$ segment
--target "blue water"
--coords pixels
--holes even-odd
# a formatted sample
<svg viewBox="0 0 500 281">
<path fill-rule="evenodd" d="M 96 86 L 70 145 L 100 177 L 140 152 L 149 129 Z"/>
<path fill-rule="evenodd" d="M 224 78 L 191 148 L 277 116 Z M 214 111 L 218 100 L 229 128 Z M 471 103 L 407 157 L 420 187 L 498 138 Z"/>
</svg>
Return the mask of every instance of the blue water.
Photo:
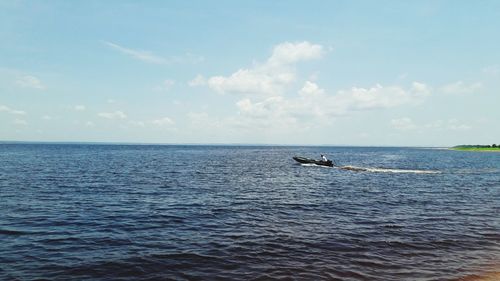
<svg viewBox="0 0 500 281">
<path fill-rule="evenodd" d="M 497 268 L 500 257 L 500 153 L 483 153 L 411 148 L 194 146 L 35 144 L 0 144 L 0 280 L 135 280 L 219 280 L 223 279 L 242 280 L 294 279 L 305 280 L 455 280 Z M 323 152 L 342 166 L 357 167 L 357 171 L 297 164 L 291 156 L 318 157 Z"/>
</svg>

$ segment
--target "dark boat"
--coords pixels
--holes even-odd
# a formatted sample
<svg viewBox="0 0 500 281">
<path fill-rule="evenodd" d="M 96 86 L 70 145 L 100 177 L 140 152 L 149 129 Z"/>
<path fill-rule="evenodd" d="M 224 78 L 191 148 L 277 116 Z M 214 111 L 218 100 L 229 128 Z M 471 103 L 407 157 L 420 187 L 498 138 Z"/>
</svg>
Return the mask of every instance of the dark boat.
<svg viewBox="0 0 500 281">
<path fill-rule="evenodd" d="M 317 165 L 333 167 L 334 166 L 332 161 L 330 160 L 325 161 L 312 159 L 303 157 L 299 157 L 295 156 L 293 159 L 298 162 L 304 164 L 313 164 Z"/>
</svg>

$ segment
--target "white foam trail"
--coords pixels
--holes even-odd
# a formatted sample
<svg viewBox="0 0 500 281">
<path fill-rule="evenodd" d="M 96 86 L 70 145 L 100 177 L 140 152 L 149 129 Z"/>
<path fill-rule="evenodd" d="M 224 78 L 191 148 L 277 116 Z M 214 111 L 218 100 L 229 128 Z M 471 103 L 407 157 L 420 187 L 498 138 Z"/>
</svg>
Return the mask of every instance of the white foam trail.
<svg viewBox="0 0 500 281">
<path fill-rule="evenodd" d="M 356 171 L 376 172 L 381 173 L 405 173 L 426 174 L 436 174 L 441 173 L 440 171 L 428 170 L 418 170 L 400 169 L 396 169 L 376 168 L 365 167 L 349 166 L 341 166 L 340 169 L 342 169 Z"/>
<path fill-rule="evenodd" d="M 332 167 L 327 166 L 314 164 L 310 163 L 300 163 L 301 166 L 312 167 L 330 168 Z"/>
</svg>

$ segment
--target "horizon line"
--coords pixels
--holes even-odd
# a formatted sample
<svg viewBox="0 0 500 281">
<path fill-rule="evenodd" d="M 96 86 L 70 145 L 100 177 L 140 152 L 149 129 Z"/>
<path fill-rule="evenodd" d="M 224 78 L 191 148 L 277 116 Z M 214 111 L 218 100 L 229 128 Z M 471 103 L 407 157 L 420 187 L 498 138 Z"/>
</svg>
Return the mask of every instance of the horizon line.
<svg viewBox="0 0 500 281">
<path fill-rule="evenodd" d="M 453 146 L 415 145 L 360 145 L 338 144 L 287 144 L 265 143 L 193 143 L 167 143 L 145 142 L 124 142 L 102 141 L 33 141 L 11 140 L 0 140 L 0 144 L 75 144 L 98 145 L 142 145 L 147 146 L 147 145 L 181 146 L 250 146 L 279 146 L 284 147 L 288 146 L 297 147 L 400 147 L 423 148 L 449 148 Z"/>
</svg>

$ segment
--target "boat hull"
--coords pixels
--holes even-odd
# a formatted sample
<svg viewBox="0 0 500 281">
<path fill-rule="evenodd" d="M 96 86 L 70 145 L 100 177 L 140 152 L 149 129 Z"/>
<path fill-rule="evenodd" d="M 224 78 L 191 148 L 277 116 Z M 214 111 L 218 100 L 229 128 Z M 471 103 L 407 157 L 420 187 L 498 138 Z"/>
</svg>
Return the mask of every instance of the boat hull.
<svg viewBox="0 0 500 281">
<path fill-rule="evenodd" d="M 302 164 L 313 164 L 323 166 L 333 167 L 334 166 L 332 161 L 331 160 L 325 161 L 318 160 L 302 157 L 294 156 L 296 157 L 293 157 L 294 160 Z"/>
</svg>

